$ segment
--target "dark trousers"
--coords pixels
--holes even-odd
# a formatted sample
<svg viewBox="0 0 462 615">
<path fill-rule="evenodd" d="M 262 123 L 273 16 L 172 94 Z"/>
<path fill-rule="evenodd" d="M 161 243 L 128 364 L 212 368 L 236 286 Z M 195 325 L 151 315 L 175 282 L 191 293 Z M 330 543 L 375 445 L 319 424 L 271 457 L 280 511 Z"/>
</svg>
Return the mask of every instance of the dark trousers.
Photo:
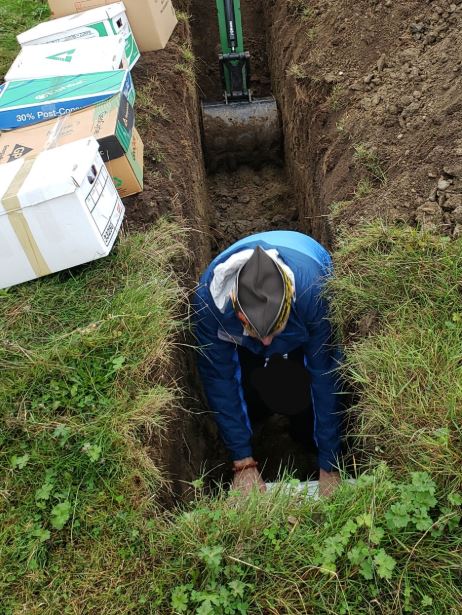
<svg viewBox="0 0 462 615">
<path fill-rule="evenodd" d="M 309 380 L 309 375 L 304 364 L 304 354 L 301 347 L 287 354 L 287 359 L 283 359 L 280 355 L 273 355 L 267 363 L 263 356 L 256 355 L 243 347 L 239 347 L 238 352 L 241 369 L 241 375 L 244 398 L 246 402 L 250 421 L 253 426 L 274 414 L 288 415 L 289 431 L 291 438 L 312 453 L 316 448 L 313 440 L 314 424 L 314 418 Z"/>
</svg>

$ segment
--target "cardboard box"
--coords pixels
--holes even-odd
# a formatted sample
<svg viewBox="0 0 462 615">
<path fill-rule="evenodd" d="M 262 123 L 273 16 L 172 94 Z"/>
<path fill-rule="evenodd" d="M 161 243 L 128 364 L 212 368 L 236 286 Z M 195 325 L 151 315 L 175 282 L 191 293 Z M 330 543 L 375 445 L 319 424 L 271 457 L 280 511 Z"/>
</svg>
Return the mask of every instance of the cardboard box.
<svg viewBox="0 0 462 615">
<path fill-rule="evenodd" d="M 124 207 L 98 151 L 99 146 L 95 138 L 90 138 L 42 152 L 35 158 L 25 158 L 0 167 L 0 288 L 5 288 L 109 255 L 118 233 L 124 216 Z"/>
<path fill-rule="evenodd" d="M 47 78 L 34 80 L 12 81 L 0 85 L 0 130 L 8 130 L 31 125 L 43 121 L 60 117 L 75 111 L 108 99 L 120 93 L 124 94 L 132 106 L 135 100 L 135 92 L 129 71 L 110 71 L 112 72 L 94 73 L 67 77 Z"/>
<path fill-rule="evenodd" d="M 140 51 L 152 51 L 163 49 L 167 43 L 177 23 L 175 12 L 171 0 L 124 0 L 127 16 Z M 47 0 L 54 17 L 60 17 L 111 4 L 111 0 Z"/>
<path fill-rule="evenodd" d="M 125 155 L 119 158 L 112 159 L 107 161 L 106 165 L 119 195 L 123 198 L 139 193 L 143 190 L 143 164 L 144 146 L 138 131 L 134 128 L 129 149 Z"/>
<path fill-rule="evenodd" d="M 98 39 L 91 39 L 80 41 L 51 43 L 24 47 L 14 61 L 5 77 L 5 81 L 38 79 L 51 77 L 70 76 L 92 73 L 105 72 L 128 68 L 128 62 L 125 56 L 125 40 L 123 36 Z"/>
<path fill-rule="evenodd" d="M 48 21 L 41 23 L 16 37 L 22 47 L 55 42 L 67 42 L 79 40 L 87 40 L 94 37 L 104 37 L 123 36 L 125 40 L 125 54 L 130 71 L 139 58 L 140 53 L 133 34 L 122 1 L 107 5 L 92 10 Z"/>
<path fill-rule="evenodd" d="M 134 109 L 123 95 L 117 95 L 107 101 L 60 118 L 25 128 L 0 134 L 0 165 L 15 161 L 25 156 L 36 156 L 39 152 L 64 145 L 83 138 L 94 136 L 99 142 L 100 154 L 108 167 L 121 196 L 125 197 L 141 191 L 143 186 L 143 143 L 134 128 Z"/>
</svg>

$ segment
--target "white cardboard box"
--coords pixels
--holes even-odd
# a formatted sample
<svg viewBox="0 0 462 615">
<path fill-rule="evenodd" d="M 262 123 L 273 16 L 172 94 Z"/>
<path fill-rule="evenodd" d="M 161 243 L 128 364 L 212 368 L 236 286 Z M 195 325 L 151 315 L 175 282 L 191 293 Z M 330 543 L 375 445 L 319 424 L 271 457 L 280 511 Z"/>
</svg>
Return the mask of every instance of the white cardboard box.
<svg viewBox="0 0 462 615">
<path fill-rule="evenodd" d="M 123 36 L 125 43 L 125 53 L 128 63 L 128 68 L 131 69 L 140 57 L 140 53 L 134 37 L 128 20 L 123 2 L 117 2 L 112 4 L 53 20 L 41 23 L 16 37 L 22 47 L 59 42 L 71 42 L 77 40 L 86 40 L 96 37 L 113 37 Z"/>
<path fill-rule="evenodd" d="M 94 137 L 42 152 L 36 158 L 25 158 L 0 166 L 0 288 L 5 288 L 65 269 L 101 258 L 108 255 L 118 234 L 124 215 L 124 207 L 98 151 L 100 146 Z"/>
<path fill-rule="evenodd" d="M 24 47 L 16 58 L 5 77 L 5 81 L 22 80 L 28 80 L 52 77 L 62 77 L 85 74 L 103 72 L 128 68 L 128 62 L 125 56 L 125 39 L 121 36 L 98 39 L 94 38 L 85 40 L 79 40 L 68 42 L 60 42 Z"/>
<path fill-rule="evenodd" d="M 176 15 L 171 0 L 125 0 L 124 3 L 129 21 L 138 46 L 141 52 L 163 49 L 166 45 L 177 23 Z M 60 17 L 111 4 L 111 0 L 47 0 L 54 17 Z"/>
</svg>

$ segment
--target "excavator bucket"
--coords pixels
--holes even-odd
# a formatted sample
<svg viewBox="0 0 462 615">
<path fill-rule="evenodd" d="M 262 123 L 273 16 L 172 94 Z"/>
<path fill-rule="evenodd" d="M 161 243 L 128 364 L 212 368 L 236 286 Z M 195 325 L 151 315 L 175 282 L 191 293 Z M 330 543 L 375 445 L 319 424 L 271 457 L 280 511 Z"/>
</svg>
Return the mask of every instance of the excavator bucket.
<svg viewBox="0 0 462 615">
<path fill-rule="evenodd" d="M 276 102 L 273 96 L 254 100 L 223 103 L 202 103 L 202 122 L 204 147 L 206 164 L 208 172 L 214 172 L 222 168 L 233 170 L 239 165 L 244 164 L 257 168 L 267 163 L 282 164 L 282 133 L 279 115 Z"/>
</svg>

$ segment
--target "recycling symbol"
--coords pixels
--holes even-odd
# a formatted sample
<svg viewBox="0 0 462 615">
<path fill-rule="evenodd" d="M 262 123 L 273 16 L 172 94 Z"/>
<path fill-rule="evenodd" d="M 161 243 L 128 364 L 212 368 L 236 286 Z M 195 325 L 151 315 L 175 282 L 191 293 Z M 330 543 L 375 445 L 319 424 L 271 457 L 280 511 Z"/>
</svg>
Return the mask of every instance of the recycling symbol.
<svg viewBox="0 0 462 615">
<path fill-rule="evenodd" d="M 69 49 L 71 50 L 64 51 L 47 57 L 47 59 L 55 60 L 65 62 L 71 62 L 76 49 Z"/>
<path fill-rule="evenodd" d="M 114 176 L 112 179 L 113 179 L 114 184 L 117 189 L 121 187 L 123 183 L 123 180 L 119 178 Z"/>
</svg>

